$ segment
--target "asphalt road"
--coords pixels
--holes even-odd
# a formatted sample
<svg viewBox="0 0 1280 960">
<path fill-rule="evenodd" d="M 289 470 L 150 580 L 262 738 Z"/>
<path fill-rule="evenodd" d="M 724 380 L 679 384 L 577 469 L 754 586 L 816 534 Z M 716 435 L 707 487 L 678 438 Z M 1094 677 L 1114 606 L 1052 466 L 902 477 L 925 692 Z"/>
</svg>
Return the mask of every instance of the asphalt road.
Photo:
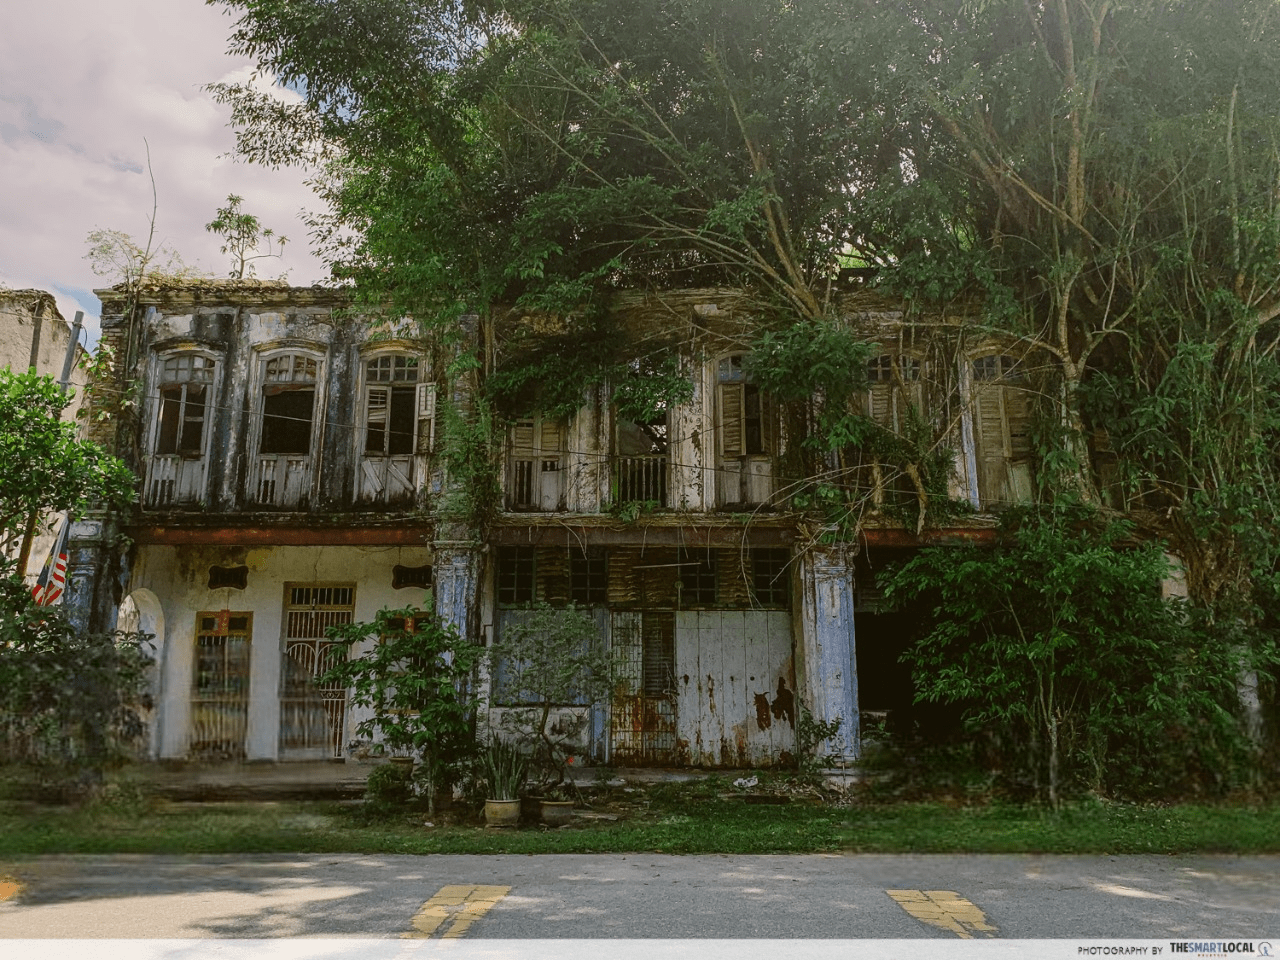
<svg viewBox="0 0 1280 960">
<path fill-rule="evenodd" d="M 1167 940 L 1225 937 L 1280 940 L 1280 856 L 1142 856 L 908 855 L 696 856 L 635 854 L 535 856 L 259 855 L 231 856 L 61 856 L 0 865 L 0 938 L 456 938 L 461 939 L 622 938 L 949 939 L 1109 938 Z"/>
</svg>

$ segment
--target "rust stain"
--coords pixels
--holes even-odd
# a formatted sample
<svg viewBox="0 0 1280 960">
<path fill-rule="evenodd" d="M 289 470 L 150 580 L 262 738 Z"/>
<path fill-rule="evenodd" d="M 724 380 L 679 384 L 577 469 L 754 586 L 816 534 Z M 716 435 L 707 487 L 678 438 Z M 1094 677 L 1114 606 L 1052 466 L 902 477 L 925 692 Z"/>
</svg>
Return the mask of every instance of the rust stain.
<svg viewBox="0 0 1280 960">
<path fill-rule="evenodd" d="M 784 677 L 778 677 L 778 688 L 771 709 L 772 716 L 776 719 L 785 720 L 794 727 L 795 717 L 795 701 L 793 691 L 787 688 Z"/>
<path fill-rule="evenodd" d="M 767 694 L 754 694 L 754 699 L 757 729 L 761 731 L 768 730 L 772 724 L 772 720 L 770 710 L 770 703 Z"/>
<path fill-rule="evenodd" d="M 749 757 L 747 746 L 746 722 L 733 725 L 734 740 L 736 751 L 737 765 L 740 767 L 745 767 L 750 765 L 748 757 Z"/>
<path fill-rule="evenodd" d="M 707 692 L 709 711 L 712 715 L 716 713 L 715 696 L 715 683 L 714 679 L 711 675 L 707 675 Z"/>
</svg>

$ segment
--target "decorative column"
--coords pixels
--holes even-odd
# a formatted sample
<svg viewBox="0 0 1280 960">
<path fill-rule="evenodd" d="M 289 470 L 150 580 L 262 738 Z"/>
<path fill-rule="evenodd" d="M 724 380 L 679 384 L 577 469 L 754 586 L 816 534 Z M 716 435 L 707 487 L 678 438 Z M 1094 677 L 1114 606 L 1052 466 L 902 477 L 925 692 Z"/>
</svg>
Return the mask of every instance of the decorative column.
<svg viewBox="0 0 1280 960">
<path fill-rule="evenodd" d="M 803 555 L 799 562 L 800 591 L 798 637 L 803 670 L 799 683 L 803 700 L 815 720 L 821 723 L 841 720 L 839 732 L 819 747 L 819 754 L 836 764 L 856 760 L 860 752 L 860 719 L 858 701 L 853 596 L 853 568 L 848 545 L 816 545 Z"/>
<path fill-rule="evenodd" d="M 482 544 L 468 540 L 443 540 L 433 543 L 433 569 L 435 610 L 442 622 L 456 627 L 460 636 L 465 640 L 474 643 L 480 643 L 480 619 L 479 615 L 480 575 L 482 568 Z"/>
<path fill-rule="evenodd" d="M 110 583 L 111 567 L 109 560 L 110 545 L 114 539 L 108 518 L 99 515 L 72 522 L 68 533 L 67 552 L 68 558 L 63 599 L 63 609 L 69 621 L 78 633 L 104 632 L 114 627 L 114 598 Z"/>
<path fill-rule="evenodd" d="M 482 531 L 475 528 L 471 517 L 450 517 L 437 514 L 436 539 L 433 545 L 433 573 L 435 612 L 444 624 L 452 624 L 465 641 L 480 644 L 480 579 L 483 563 Z M 481 349 L 480 316 L 469 314 L 458 317 L 457 336 L 451 347 L 457 371 L 445 388 L 448 401 L 461 421 L 472 422 L 476 418 L 475 401 L 478 388 L 477 373 Z M 466 498 L 470 492 L 459 489 L 459 481 L 446 473 L 437 503 L 445 502 L 451 497 Z M 477 357 L 476 368 L 457 362 L 468 353 Z"/>
</svg>

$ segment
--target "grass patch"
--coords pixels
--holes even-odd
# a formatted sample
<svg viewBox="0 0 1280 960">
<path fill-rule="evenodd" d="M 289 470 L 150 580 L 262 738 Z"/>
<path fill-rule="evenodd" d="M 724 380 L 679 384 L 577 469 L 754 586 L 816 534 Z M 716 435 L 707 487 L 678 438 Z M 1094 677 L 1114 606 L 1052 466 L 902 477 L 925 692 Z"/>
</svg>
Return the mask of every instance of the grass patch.
<svg viewBox="0 0 1280 960">
<path fill-rule="evenodd" d="M 1037 807 L 1003 804 L 955 805 L 933 802 L 841 806 L 796 800 L 786 804 L 761 804 L 727 796 L 705 782 L 687 787 L 669 785 L 631 794 L 614 803 L 618 821 L 577 820 L 569 827 L 551 831 L 536 826 L 507 831 L 486 829 L 468 809 L 426 825 L 425 812 L 402 812 L 383 819 L 371 818 L 351 805 L 311 802 L 185 804 L 138 797 L 77 808 L 0 801 L 0 858 L 62 853 L 208 854 L 213 853 L 573 853 L 616 852 L 715 853 L 910 852 L 1164 854 L 1201 852 L 1280 853 L 1280 805 L 1125 805 L 1083 801 L 1055 813 Z"/>
</svg>

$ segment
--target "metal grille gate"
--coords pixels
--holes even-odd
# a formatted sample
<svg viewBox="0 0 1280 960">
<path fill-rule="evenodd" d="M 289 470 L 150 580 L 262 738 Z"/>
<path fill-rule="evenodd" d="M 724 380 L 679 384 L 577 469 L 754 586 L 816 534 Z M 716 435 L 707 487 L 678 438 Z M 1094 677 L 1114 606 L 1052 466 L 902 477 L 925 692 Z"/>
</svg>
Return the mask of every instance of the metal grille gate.
<svg viewBox="0 0 1280 960">
<path fill-rule="evenodd" d="M 326 639 L 329 627 L 351 623 L 354 610 L 354 585 L 309 585 L 287 584 L 284 615 L 284 655 L 282 667 L 280 702 L 280 754 L 292 759 L 344 756 L 346 691 L 343 687 L 319 684 L 316 678 L 346 654 L 346 645 Z"/>
<path fill-rule="evenodd" d="M 674 613 L 647 612 L 615 612 L 612 621 L 612 644 L 620 676 L 611 706 L 611 752 L 613 760 L 620 764 L 668 764 L 676 761 L 676 722 L 674 668 Z"/>
<path fill-rule="evenodd" d="M 199 612 L 196 623 L 196 639 L 188 748 L 190 755 L 198 759 L 244 759 L 246 745 L 250 664 L 251 614 L 247 612 Z"/>
</svg>

